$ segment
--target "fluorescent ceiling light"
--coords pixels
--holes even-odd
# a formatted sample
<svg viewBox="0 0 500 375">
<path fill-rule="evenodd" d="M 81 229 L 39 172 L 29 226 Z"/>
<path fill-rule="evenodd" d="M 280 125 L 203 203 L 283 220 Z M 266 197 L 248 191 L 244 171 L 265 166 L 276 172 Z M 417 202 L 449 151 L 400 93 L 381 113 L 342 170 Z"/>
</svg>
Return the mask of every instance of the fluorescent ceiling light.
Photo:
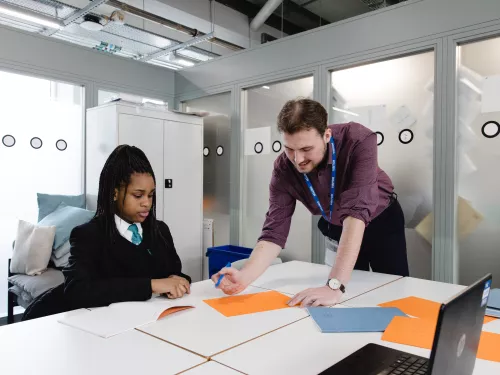
<svg viewBox="0 0 500 375">
<path fill-rule="evenodd" d="M 263 89 L 268 89 L 269 91 L 270 87 L 268 86 L 262 86 Z"/>
<path fill-rule="evenodd" d="M 180 59 L 178 58 L 174 60 L 171 61 L 174 63 L 176 63 L 183 66 L 187 67 L 191 67 L 195 65 L 196 64 L 192 62 L 184 59 Z"/>
<path fill-rule="evenodd" d="M 346 110 L 335 107 L 332 107 L 333 110 L 347 114 L 354 116 L 359 116 L 359 114 Z"/>
<path fill-rule="evenodd" d="M 8 5 L 10 4 L 0 3 L 0 13 L 2 13 L 13 17 L 44 26 L 54 29 L 62 29 L 63 27 L 62 23 L 59 23 L 58 20 L 37 13 L 26 9 L 26 10 L 16 6 Z"/>
</svg>

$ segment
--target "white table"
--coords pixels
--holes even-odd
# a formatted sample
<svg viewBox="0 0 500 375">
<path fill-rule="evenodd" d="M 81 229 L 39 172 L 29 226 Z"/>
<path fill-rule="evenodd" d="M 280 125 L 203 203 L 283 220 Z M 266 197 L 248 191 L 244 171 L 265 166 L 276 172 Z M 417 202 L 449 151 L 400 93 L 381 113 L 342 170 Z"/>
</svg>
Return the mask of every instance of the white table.
<svg viewBox="0 0 500 375">
<path fill-rule="evenodd" d="M 241 375 L 242 373 L 214 361 L 207 361 L 207 362 L 185 372 L 182 372 L 183 375 L 237 375 Z"/>
<path fill-rule="evenodd" d="M 52 316 L 11 325 L 0 328 L 0 374 L 11 375 L 88 375 L 115 374 L 126 375 L 149 374 L 176 374 L 205 362 L 206 359 L 135 330 L 106 339 L 66 326 L 56 321 L 64 314 L 59 314 Z"/>
<path fill-rule="evenodd" d="M 424 357 L 429 357 L 430 350 L 387 342 L 381 340 L 382 333 L 352 333 L 322 334 L 312 319 L 309 317 L 295 323 L 213 357 L 214 360 L 250 375 L 263 375 L 286 374 L 315 375 L 328 368 L 362 347 L 369 343 L 375 343 L 414 354 Z M 487 375 L 500 374 L 500 363 L 491 362 L 482 360 L 476 360 L 474 375 Z M 500 326 L 490 328 L 491 331 L 500 332 Z"/>
<path fill-rule="evenodd" d="M 173 314 L 157 322 L 138 328 L 140 330 L 158 338 L 208 358 L 218 353 L 236 346 L 308 316 L 305 310 L 298 308 L 289 308 L 253 314 L 244 315 L 227 318 L 205 303 L 204 299 L 224 297 L 223 292 L 215 288 L 212 280 L 206 280 L 192 285 L 190 295 L 182 299 L 183 303 L 194 305 L 195 308 Z M 251 293 L 268 292 L 268 290 L 249 286 L 244 292 L 246 294 Z"/>
<path fill-rule="evenodd" d="M 343 304 L 352 307 L 366 307 L 375 306 L 382 303 L 411 296 L 418 297 L 442 303 L 449 299 L 464 289 L 464 286 L 431 281 L 427 280 L 405 277 L 394 282 L 383 286 L 370 292 L 349 300 Z"/>
<path fill-rule="evenodd" d="M 331 270 L 330 266 L 297 261 L 292 261 L 269 267 L 259 278 L 252 283 L 252 286 L 268 289 L 276 290 L 283 293 L 294 295 L 299 292 L 308 288 L 319 287 L 325 285 Z M 347 291 L 340 302 L 342 302 L 358 296 L 369 291 L 395 281 L 401 278 L 400 276 L 364 271 L 354 270 L 350 281 L 346 287 Z"/>
</svg>

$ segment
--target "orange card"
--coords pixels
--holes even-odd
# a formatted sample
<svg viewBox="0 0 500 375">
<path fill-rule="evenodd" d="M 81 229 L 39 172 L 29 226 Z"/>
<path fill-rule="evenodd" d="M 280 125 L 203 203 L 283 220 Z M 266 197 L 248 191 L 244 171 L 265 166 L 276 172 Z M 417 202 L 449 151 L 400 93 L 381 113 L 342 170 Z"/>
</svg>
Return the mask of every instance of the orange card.
<svg viewBox="0 0 500 375">
<path fill-rule="evenodd" d="M 406 314 L 415 317 L 430 320 L 436 322 L 441 304 L 437 302 L 424 299 L 416 297 L 407 297 L 405 298 L 396 300 L 380 304 L 378 306 L 385 307 L 394 307 L 398 308 Z"/>
<path fill-rule="evenodd" d="M 239 295 L 206 300 L 203 301 L 225 316 L 230 317 L 279 309 L 288 308 L 287 302 L 292 298 L 275 291 L 269 291 L 260 293 Z"/>
<path fill-rule="evenodd" d="M 485 332 L 483 331 L 481 335 L 477 356 L 477 358 L 491 361 L 500 362 L 500 334 L 493 333 L 489 332 Z"/>
<path fill-rule="evenodd" d="M 382 340 L 412 346 L 419 347 L 427 349 L 431 349 L 432 347 L 437 321 L 433 321 L 424 319 L 396 316 L 387 327 L 382 337 Z"/>
<path fill-rule="evenodd" d="M 168 308 L 160 314 L 157 320 L 159 320 L 165 317 L 174 313 L 195 307 L 193 306 L 178 306 L 176 307 Z"/>
<path fill-rule="evenodd" d="M 485 316 L 484 319 L 483 325 L 484 324 L 486 324 L 491 322 L 497 320 L 497 318 L 489 316 Z"/>
</svg>

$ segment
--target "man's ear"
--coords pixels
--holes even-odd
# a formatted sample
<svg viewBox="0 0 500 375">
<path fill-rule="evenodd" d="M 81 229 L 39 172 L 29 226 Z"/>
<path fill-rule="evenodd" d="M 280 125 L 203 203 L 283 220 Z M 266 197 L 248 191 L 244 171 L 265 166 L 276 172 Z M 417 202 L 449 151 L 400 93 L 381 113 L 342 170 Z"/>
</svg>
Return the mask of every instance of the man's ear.
<svg viewBox="0 0 500 375">
<path fill-rule="evenodd" d="M 116 187 L 114 190 L 114 201 L 117 201 L 119 191 Z"/>
<path fill-rule="evenodd" d="M 327 128 L 326 132 L 325 130 L 324 138 L 325 142 L 329 142 L 332 135 L 331 133 L 331 129 L 329 128 Z"/>
</svg>

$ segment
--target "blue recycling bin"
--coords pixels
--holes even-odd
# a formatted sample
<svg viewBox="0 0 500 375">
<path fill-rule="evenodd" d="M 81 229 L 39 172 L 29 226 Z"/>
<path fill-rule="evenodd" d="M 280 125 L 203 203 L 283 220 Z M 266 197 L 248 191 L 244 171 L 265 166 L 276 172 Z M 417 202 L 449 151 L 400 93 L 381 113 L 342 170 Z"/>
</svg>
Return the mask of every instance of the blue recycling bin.
<svg viewBox="0 0 500 375">
<path fill-rule="evenodd" d="M 216 273 L 226 266 L 228 262 L 232 263 L 242 259 L 248 259 L 253 249 L 244 247 L 229 245 L 223 245 L 225 246 L 212 247 L 208 248 L 206 254 L 208 258 L 208 263 L 209 277 Z"/>
</svg>

